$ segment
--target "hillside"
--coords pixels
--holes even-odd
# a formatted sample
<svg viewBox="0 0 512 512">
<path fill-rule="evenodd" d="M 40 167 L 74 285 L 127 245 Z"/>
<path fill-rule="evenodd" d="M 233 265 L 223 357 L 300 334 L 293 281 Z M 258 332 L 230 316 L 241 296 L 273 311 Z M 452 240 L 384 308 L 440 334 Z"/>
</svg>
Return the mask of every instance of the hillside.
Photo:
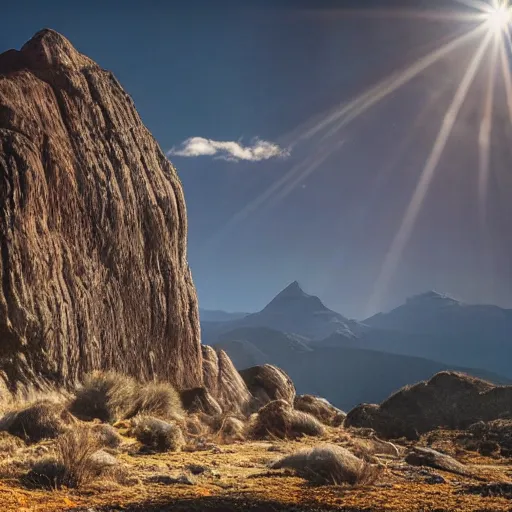
<svg viewBox="0 0 512 512">
<path fill-rule="evenodd" d="M 447 364 L 482 368 L 512 378 L 512 370 L 508 362 L 512 357 L 512 311 L 490 305 L 469 305 L 435 292 L 429 292 L 409 299 L 404 304 L 388 313 L 381 313 L 362 322 L 370 328 L 362 336 L 361 345 L 368 348 L 435 359 Z"/>
<path fill-rule="evenodd" d="M 238 369 L 266 363 L 274 364 L 282 368 L 290 375 L 299 393 L 313 394 L 324 397 L 336 406 L 344 410 L 350 409 L 361 403 L 378 403 L 383 400 L 394 390 L 413 382 L 422 381 L 441 371 L 448 370 L 455 370 L 503 384 L 509 384 L 510 380 L 488 371 L 448 365 L 420 357 L 408 356 L 346 346 L 313 346 L 309 350 L 291 349 L 285 344 L 286 336 L 275 333 L 270 337 L 266 338 L 259 328 L 249 336 L 243 337 L 226 333 L 226 339 L 232 340 L 221 342 L 216 346 L 226 351 Z M 264 339 L 264 343 L 259 342 Z"/>
</svg>

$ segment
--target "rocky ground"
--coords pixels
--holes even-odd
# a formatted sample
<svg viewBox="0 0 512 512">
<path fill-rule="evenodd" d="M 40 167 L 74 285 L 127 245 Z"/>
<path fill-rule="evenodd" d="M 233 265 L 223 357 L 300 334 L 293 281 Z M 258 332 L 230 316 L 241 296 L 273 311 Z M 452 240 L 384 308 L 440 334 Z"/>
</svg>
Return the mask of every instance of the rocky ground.
<svg viewBox="0 0 512 512">
<path fill-rule="evenodd" d="M 106 511 L 237 510 L 286 511 L 312 510 L 389 511 L 509 511 L 512 507 L 512 460 L 493 455 L 485 456 L 465 448 L 467 435 L 461 432 L 437 431 L 422 437 L 418 442 L 389 445 L 368 437 L 369 432 L 329 427 L 322 439 L 305 437 L 299 440 L 244 441 L 225 444 L 208 440 L 186 446 L 179 453 L 142 453 L 136 440 L 126 436 L 126 423 L 120 422 L 116 427 L 123 439 L 121 446 L 113 451 L 124 478 L 105 477 L 98 479 L 79 489 L 31 489 L 24 479 L 33 458 L 51 451 L 53 441 L 46 441 L 30 446 L 21 447 L 3 459 L 0 468 L 0 511 Z M 323 442 L 346 447 L 379 467 L 377 479 L 370 485 L 352 486 L 314 485 L 286 470 L 272 470 L 267 466 L 276 459 L 305 447 L 316 446 Z M 447 469 L 413 465 L 406 462 L 419 463 L 410 458 L 413 447 L 430 447 L 444 453 L 447 457 L 436 455 L 433 465 L 443 466 Z M 423 463 L 432 465 L 428 456 Z M 460 464 L 453 461 L 449 456 L 453 456 Z"/>
</svg>

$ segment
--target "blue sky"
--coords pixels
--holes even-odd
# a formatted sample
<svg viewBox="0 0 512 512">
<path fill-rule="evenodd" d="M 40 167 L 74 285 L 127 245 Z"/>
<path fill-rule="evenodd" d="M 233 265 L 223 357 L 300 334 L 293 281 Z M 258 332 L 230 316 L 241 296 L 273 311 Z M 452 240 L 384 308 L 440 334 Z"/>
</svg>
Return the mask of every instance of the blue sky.
<svg viewBox="0 0 512 512">
<path fill-rule="evenodd" d="M 444 115 L 479 41 L 468 43 L 365 112 L 327 139 L 299 137 L 308 128 L 342 103 L 350 101 L 393 72 L 408 66 L 469 27 L 465 21 L 416 18 L 411 12 L 461 9 L 455 1 L 405 2 L 364 2 L 366 12 L 346 13 L 361 6 L 361 2 L 339 1 L 192 1 L 105 2 L 19 2 L 11 5 L 0 23 L 0 49 L 18 48 L 40 28 L 50 27 L 67 36 L 77 48 L 114 73 L 133 98 L 141 116 L 166 152 L 192 137 L 251 145 L 256 137 L 290 151 L 290 156 L 259 161 L 227 161 L 215 155 L 194 157 L 170 156 L 184 184 L 189 216 L 189 257 L 202 308 L 256 311 L 289 282 L 298 279 L 307 291 L 320 295 L 328 305 L 346 315 L 361 318 L 380 309 L 388 309 L 410 295 L 434 288 L 471 302 L 493 302 L 512 308 L 511 162 L 510 129 L 502 80 L 497 80 L 486 222 L 478 224 L 478 136 L 488 74 L 487 53 L 444 151 L 427 196 L 393 272 L 375 299 L 375 289 L 385 260 L 434 143 Z M 300 165 L 315 161 L 313 172 L 299 180 L 290 179 L 266 200 L 267 191 Z"/>
</svg>

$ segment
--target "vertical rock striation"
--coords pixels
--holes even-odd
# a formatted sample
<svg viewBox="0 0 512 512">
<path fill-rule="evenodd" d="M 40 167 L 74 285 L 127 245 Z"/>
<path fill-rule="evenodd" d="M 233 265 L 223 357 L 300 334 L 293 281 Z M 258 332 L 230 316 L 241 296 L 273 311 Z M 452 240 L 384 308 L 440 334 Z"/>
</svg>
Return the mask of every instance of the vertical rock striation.
<svg viewBox="0 0 512 512">
<path fill-rule="evenodd" d="M 10 50 L 0 56 L 0 273 L 2 280 L 0 292 L 0 380 L 13 390 L 18 385 L 48 380 L 63 384 L 72 383 L 92 369 L 111 368 L 145 379 L 155 376 L 169 380 L 180 388 L 202 386 L 202 360 L 196 295 L 186 257 L 187 218 L 182 189 L 176 172 L 140 119 L 132 101 L 112 74 L 75 50 L 68 40 L 52 30 L 42 30 L 18 51 Z"/>
</svg>

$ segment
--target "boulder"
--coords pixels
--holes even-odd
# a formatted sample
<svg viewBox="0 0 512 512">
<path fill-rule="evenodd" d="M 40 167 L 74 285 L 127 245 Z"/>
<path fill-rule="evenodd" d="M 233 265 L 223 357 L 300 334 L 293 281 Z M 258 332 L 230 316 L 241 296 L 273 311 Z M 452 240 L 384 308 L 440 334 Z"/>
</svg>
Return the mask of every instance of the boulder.
<svg viewBox="0 0 512 512">
<path fill-rule="evenodd" d="M 363 404 L 350 411 L 345 421 L 345 426 L 372 428 L 381 436 L 392 438 L 406 437 L 414 440 L 421 434 L 438 428 L 457 429 L 465 429 L 479 421 L 490 421 L 498 419 L 512 419 L 512 386 L 497 386 L 488 382 L 459 372 L 439 372 L 429 380 L 410 386 L 406 386 L 391 396 L 380 405 Z"/>
<path fill-rule="evenodd" d="M 214 350 L 211 346 L 202 345 L 203 365 L 203 377 L 205 387 L 225 412 L 244 413 L 248 410 L 252 398 L 251 394 L 244 381 L 234 366 L 228 355 L 222 350 Z"/>
<path fill-rule="evenodd" d="M 269 364 L 256 366 L 246 369 L 240 371 L 240 374 L 255 400 L 255 407 L 259 408 L 272 401 L 279 400 L 283 400 L 293 405 L 296 393 L 295 387 L 289 376 L 281 369 Z"/>
<path fill-rule="evenodd" d="M 415 466 L 426 466 L 461 475 L 470 475 L 471 473 L 465 466 L 450 456 L 429 448 L 421 447 L 412 447 L 412 449 L 406 456 L 405 461 L 409 464 Z"/>
</svg>

